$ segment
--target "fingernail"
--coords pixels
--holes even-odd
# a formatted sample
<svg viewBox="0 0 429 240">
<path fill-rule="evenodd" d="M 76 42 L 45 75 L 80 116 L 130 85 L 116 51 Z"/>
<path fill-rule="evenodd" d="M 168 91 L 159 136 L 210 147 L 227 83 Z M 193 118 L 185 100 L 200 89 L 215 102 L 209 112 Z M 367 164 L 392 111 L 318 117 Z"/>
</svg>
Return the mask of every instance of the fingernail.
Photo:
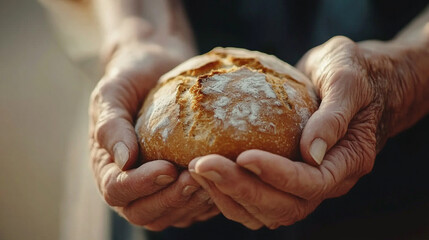
<svg viewBox="0 0 429 240">
<path fill-rule="evenodd" d="M 261 170 L 255 165 L 253 164 L 250 164 L 242 166 L 247 169 L 257 175 L 260 175 L 261 174 Z"/>
<path fill-rule="evenodd" d="M 198 173 L 198 174 L 214 182 L 221 182 L 223 179 L 221 175 L 215 171 L 206 171 L 208 172 L 204 172 Z"/>
<path fill-rule="evenodd" d="M 201 157 L 197 157 L 195 158 L 189 162 L 188 167 L 189 170 L 195 169 L 195 166 L 197 162 Z"/>
<path fill-rule="evenodd" d="M 197 158 L 198 159 L 194 159 L 195 163 L 193 167 L 193 169 L 197 174 L 206 178 L 214 182 L 219 182 L 223 180 L 221 175 L 217 172 L 213 170 L 209 171 L 201 171 L 201 164 L 207 160 L 205 157 L 203 161 L 203 159 Z"/>
<path fill-rule="evenodd" d="M 185 196 L 189 196 L 194 193 L 194 192 L 198 190 L 198 187 L 190 185 L 188 185 L 184 187 L 182 191 L 182 195 Z"/>
<path fill-rule="evenodd" d="M 127 162 L 129 158 L 129 151 L 126 145 L 122 142 L 118 142 L 114 145 L 113 149 L 114 155 L 114 160 L 121 170 L 124 167 Z"/>
<path fill-rule="evenodd" d="M 310 154 L 316 162 L 320 165 L 322 162 L 326 152 L 327 147 L 327 143 L 322 139 L 321 138 L 318 138 L 314 139 L 310 147 Z"/>
<path fill-rule="evenodd" d="M 197 193 L 198 199 L 198 200 L 202 202 L 209 201 L 210 197 L 211 198 L 209 194 L 206 190 L 202 190 Z"/>
<path fill-rule="evenodd" d="M 198 175 L 195 171 L 196 170 L 190 169 L 189 172 L 194 180 L 200 184 L 203 188 L 208 189 L 210 186 L 209 185 L 204 178 Z"/>
<path fill-rule="evenodd" d="M 155 182 L 157 185 L 164 186 L 169 184 L 174 181 L 174 178 L 168 175 L 158 175 L 160 176 L 156 177 Z"/>
</svg>

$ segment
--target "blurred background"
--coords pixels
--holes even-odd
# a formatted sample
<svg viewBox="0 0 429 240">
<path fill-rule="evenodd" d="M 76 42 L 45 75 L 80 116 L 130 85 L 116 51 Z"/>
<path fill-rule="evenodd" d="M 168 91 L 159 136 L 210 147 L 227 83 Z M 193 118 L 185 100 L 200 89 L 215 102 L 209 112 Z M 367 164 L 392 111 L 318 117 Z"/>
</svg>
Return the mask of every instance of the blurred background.
<svg viewBox="0 0 429 240">
<path fill-rule="evenodd" d="M 62 192 L 65 173 L 69 171 L 66 160 L 73 158 L 77 161 L 87 161 L 86 134 L 86 115 L 89 90 L 93 84 L 87 74 L 74 65 L 67 57 L 63 48 L 58 44 L 42 5 L 35 0 L 0 0 L 0 7 L 0 240 L 37 239 L 59 239 Z M 75 195 L 82 194 L 75 191 Z"/>
<path fill-rule="evenodd" d="M 72 29 L 62 25 L 65 29 L 53 26 L 41 3 L 33 0 L 0 0 L 0 240 L 43 239 L 88 239 L 106 239 L 107 231 L 98 224 L 107 221 L 106 208 L 99 197 L 90 198 L 98 194 L 93 181 L 84 183 L 84 179 L 91 179 L 88 165 L 87 132 L 87 111 L 89 94 L 98 77 L 97 59 L 88 57 L 96 53 L 80 47 L 71 36 Z M 429 239 L 429 197 L 427 169 L 429 165 L 427 150 L 428 116 L 422 122 L 393 140 L 380 155 L 385 161 L 376 161 L 373 172 L 364 178 L 344 197 L 327 201 L 302 224 L 310 235 L 321 240 L 335 232 L 339 235 L 348 236 L 352 233 L 360 239 L 374 231 L 379 231 L 373 237 L 377 239 Z M 234 39 L 237 29 L 231 28 L 225 29 L 220 25 L 212 24 L 219 29 L 207 28 L 200 20 L 204 18 L 218 20 L 206 11 L 196 11 L 201 7 L 212 8 L 209 1 L 194 1 L 188 7 L 193 28 L 201 34 L 197 37 L 202 53 L 217 45 L 238 46 L 255 49 L 249 40 L 253 35 L 243 35 L 243 39 Z M 323 25 L 323 21 L 315 21 L 322 24 L 320 41 L 303 43 L 295 55 L 290 55 L 291 49 L 281 48 L 284 52 L 272 52 L 273 46 L 284 45 L 282 38 L 270 38 L 266 45 L 259 45 L 259 50 L 275 54 L 294 64 L 305 51 L 337 34 L 345 34 L 355 40 L 362 40 L 370 36 L 382 39 L 389 39 L 398 29 L 391 29 L 389 35 L 383 36 L 362 25 L 370 35 L 366 36 L 360 32 L 348 32 L 344 30 L 357 29 L 346 26 L 342 32 L 329 32 L 329 24 Z M 85 45 L 97 43 L 96 34 L 89 34 L 84 37 Z M 73 6 L 67 6 L 70 10 L 56 16 L 58 22 L 69 14 L 73 14 Z M 82 28 L 89 27 L 87 14 L 78 17 L 84 24 L 77 24 Z M 392 14 L 391 21 L 386 21 L 385 30 L 390 26 L 401 26 L 392 24 L 399 14 Z M 218 1 L 225 4 L 217 7 L 226 10 L 231 1 Z M 66 45 L 70 42 L 78 49 L 71 53 Z M 262 22 L 256 15 L 248 26 Z M 293 24 L 290 31 L 294 32 L 299 25 Z M 286 46 L 296 48 L 294 42 Z M 226 16 L 235 17 L 233 12 Z M 399 7 L 395 13 L 403 11 Z M 59 4 L 64 1 L 52 1 Z M 294 37 L 294 41 L 303 40 Z M 423 160 L 418 156 L 427 156 Z M 86 2 L 82 0 L 69 2 Z M 301 34 L 304 39 L 307 34 Z M 259 1 L 246 1 L 255 3 Z"/>
</svg>

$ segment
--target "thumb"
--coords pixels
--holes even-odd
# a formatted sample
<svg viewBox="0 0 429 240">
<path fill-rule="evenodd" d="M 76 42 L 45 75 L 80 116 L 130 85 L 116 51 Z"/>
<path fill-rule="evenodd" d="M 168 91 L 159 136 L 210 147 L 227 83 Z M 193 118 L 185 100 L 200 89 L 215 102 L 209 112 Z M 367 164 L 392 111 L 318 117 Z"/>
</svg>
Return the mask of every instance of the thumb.
<svg viewBox="0 0 429 240">
<path fill-rule="evenodd" d="M 110 79 L 106 78 L 101 80 L 93 92 L 91 97 L 90 112 L 92 120 L 91 125 L 93 137 L 100 146 L 108 152 L 120 169 L 125 170 L 131 168 L 137 161 L 139 153 L 139 149 L 136 136 L 133 125 L 133 114 L 138 105 L 137 98 L 131 96 L 134 90 L 129 88 L 133 86 L 122 79 Z"/>
<path fill-rule="evenodd" d="M 350 121 L 356 113 L 358 108 L 356 105 L 358 105 L 350 96 L 351 94 L 344 93 L 348 90 L 342 90 L 338 89 L 338 91 L 330 91 L 323 97 L 319 108 L 309 119 L 303 131 L 300 142 L 300 149 L 304 161 L 312 165 L 320 165 L 322 162 L 327 151 L 331 148 L 346 134 Z"/>
<path fill-rule="evenodd" d="M 303 159 L 308 163 L 314 165 L 320 165 L 322 162 L 327 151 L 333 147 L 347 132 L 349 123 L 356 113 L 363 107 L 369 103 L 370 89 L 364 82 L 365 77 L 356 61 L 356 56 L 358 55 L 356 43 L 349 39 L 344 37 L 339 36 L 331 39 L 324 44 L 314 48 L 305 54 L 297 65 L 298 69 L 311 78 L 321 98 L 321 103 L 319 109 L 311 116 L 303 130 L 300 143 L 300 148 Z"/>
</svg>

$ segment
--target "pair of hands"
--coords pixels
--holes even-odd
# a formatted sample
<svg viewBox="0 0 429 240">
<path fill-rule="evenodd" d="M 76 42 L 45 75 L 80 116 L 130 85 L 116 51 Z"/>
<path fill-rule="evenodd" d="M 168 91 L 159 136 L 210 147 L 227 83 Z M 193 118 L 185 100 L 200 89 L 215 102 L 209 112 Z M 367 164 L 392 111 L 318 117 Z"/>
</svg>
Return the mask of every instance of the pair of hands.
<svg viewBox="0 0 429 240">
<path fill-rule="evenodd" d="M 167 43 L 162 35 L 152 34 L 149 39 L 146 28 L 139 36 L 123 34 L 109 49 L 108 59 L 105 75 L 92 93 L 90 107 L 90 135 L 91 161 L 99 189 L 107 203 L 131 223 L 153 230 L 161 230 L 169 226 L 186 227 L 197 221 L 207 220 L 220 212 L 229 219 L 239 222 L 252 230 L 265 226 L 273 229 L 283 225 L 289 225 L 306 217 L 325 199 L 343 195 L 365 174 L 371 171 L 376 154 L 390 133 L 402 130 L 402 126 L 392 126 L 406 98 L 404 86 L 413 86 L 412 68 L 403 61 L 395 46 L 388 43 L 366 42 L 357 44 L 344 37 L 335 37 L 324 44 L 311 50 L 302 58 L 297 67 L 312 80 L 322 101 L 318 110 L 312 115 L 304 129 L 300 145 L 304 162 L 296 162 L 280 156 L 258 150 L 251 150 L 242 153 L 235 162 L 218 155 L 204 156 L 191 162 L 188 170 L 178 171 L 173 164 L 162 160 L 152 161 L 138 166 L 138 146 L 134 128 L 134 120 L 144 97 L 155 84 L 159 76 L 187 58 L 193 55 L 191 48 L 179 40 L 170 37 Z"/>
</svg>

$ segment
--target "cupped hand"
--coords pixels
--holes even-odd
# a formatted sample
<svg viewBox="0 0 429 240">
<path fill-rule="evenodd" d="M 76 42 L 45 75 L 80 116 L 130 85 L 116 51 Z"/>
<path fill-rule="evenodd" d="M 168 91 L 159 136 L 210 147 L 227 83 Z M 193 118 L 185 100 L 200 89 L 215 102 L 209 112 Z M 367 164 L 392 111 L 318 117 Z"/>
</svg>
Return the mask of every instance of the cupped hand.
<svg viewBox="0 0 429 240">
<path fill-rule="evenodd" d="M 94 174 L 100 191 L 107 203 L 130 222 L 154 230 L 160 230 L 170 226 L 184 227 L 195 221 L 204 220 L 218 213 L 218 209 L 209 202 L 209 195 L 190 176 L 187 170 L 179 172 L 176 166 L 166 161 L 159 160 L 138 165 L 139 148 L 134 128 L 134 121 L 141 104 L 149 90 L 153 87 L 161 75 L 194 54 L 191 44 L 186 42 L 181 36 L 171 35 L 156 32 L 146 23 L 141 20 L 132 19 L 125 22 L 112 37 L 108 38 L 104 53 L 106 68 L 104 76 L 97 85 L 92 93 L 90 103 L 90 138 L 91 160 Z"/>
<path fill-rule="evenodd" d="M 309 119 L 303 131 L 300 143 L 301 152 L 304 162 L 298 162 L 276 155 L 258 150 L 252 150 L 242 153 L 235 162 L 218 155 L 209 155 L 192 161 L 189 166 L 192 177 L 207 190 L 220 211 L 229 219 L 239 222 L 252 229 L 256 229 L 265 226 L 273 229 L 283 225 L 289 225 L 306 217 L 325 199 L 340 196 L 346 193 L 355 185 L 359 178 L 371 171 L 377 152 L 381 149 L 387 138 L 409 126 L 409 122 L 403 121 L 407 106 L 414 102 L 412 94 L 415 89 L 418 78 L 415 74 L 404 49 L 391 43 L 385 43 L 373 41 L 358 44 L 344 37 L 335 37 L 324 44 L 309 51 L 298 64 L 298 68 L 312 80 L 321 99 L 320 107 Z M 416 119 L 409 119 L 412 123 Z"/>
</svg>

